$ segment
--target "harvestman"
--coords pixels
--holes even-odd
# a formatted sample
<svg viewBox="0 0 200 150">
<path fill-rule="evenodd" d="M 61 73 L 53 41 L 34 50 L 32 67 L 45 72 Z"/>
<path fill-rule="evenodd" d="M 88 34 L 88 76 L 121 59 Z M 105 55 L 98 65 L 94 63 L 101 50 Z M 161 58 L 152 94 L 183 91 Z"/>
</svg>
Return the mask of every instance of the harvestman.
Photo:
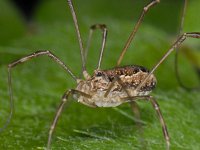
<svg viewBox="0 0 200 150">
<path fill-rule="evenodd" d="M 183 41 L 188 37 L 195 38 L 200 38 L 200 32 L 182 33 L 166 53 L 153 68 L 151 71 L 148 70 L 144 67 L 136 65 L 132 65 L 120 67 L 119 66 L 124 56 L 140 25 L 145 15 L 151 7 L 152 7 L 161 1 L 157 0 L 154 0 L 144 7 L 142 12 L 127 41 L 122 51 L 115 68 L 107 70 L 101 70 L 100 68 L 102 60 L 104 50 L 106 42 L 107 32 L 107 27 L 103 24 L 96 24 L 91 26 L 88 41 L 87 47 L 84 49 L 74 8 L 71 0 L 67 0 L 73 19 L 79 43 L 82 62 L 82 72 L 84 79 L 80 79 L 76 77 L 68 67 L 56 56 L 52 52 L 44 50 L 45 51 L 38 51 L 15 61 L 8 65 L 8 79 L 11 111 L 7 122 L 1 130 L 2 130 L 7 126 L 10 121 L 13 111 L 13 98 L 11 82 L 11 70 L 16 66 L 31 59 L 39 56 L 46 55 L 50 57 L 54 61 L 60 65 L 66 72 L 70 74 L 73 79 L 77 82 L 77 87 L 74 89 L 66 90 L 64 94 L 61 102 L 58 108 L 49 131 L 47 147 L 50 150 L 50 146 L 53 132 L 55 128 L 64 106 L 68 100 L 68 97 L 71 95 L 81 103 L 90 107 L 115 107 L 121 104 L 126 102 L 133 103 L 138 100 L 146 100 L 150 102 L 155 110 L 159 118 L 162 128 L 167 147 L 168 150 L 170 145 L 170 140 L 166 125 L 160 110 L 159 106 L 154 97 L 150 96 L 149 93 L 155 88 L 156 84 L 156 79 L 153 73 L 157 68 L 168 56 L 174 49 L 178 48 Z M 94 73 L 91 77 L 88 73 L 86 69 L 86 63 L 87 51 L 93 31 L 97 29 L 102 30 L 102 42 L 101 47 L 100 54 L 97 67 L 94 71 Z"/>
</svg>

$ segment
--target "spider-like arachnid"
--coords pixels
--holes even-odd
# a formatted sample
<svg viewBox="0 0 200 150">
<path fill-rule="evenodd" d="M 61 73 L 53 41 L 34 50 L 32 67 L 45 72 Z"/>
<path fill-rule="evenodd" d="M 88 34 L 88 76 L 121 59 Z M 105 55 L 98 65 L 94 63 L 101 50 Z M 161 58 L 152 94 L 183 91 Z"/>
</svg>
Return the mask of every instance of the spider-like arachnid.
<svg viewBox="0 0 200 150">
<path fill-rule="evenodd" d="M 166 125 L 161 112 L 159 106 L 154 97 L 149 95 L 151 91 L 155 88 L 157 80 L 153 74 L 158 67 L 168 56 L 174 49 L 178 48 L 183 41 L 188 37 L 193 38 L 200 38 L 200 32 L 182 33 L 160 60 L 150 71 L 144 67 L 138 65 L 134 65 L 120 66 L 122 60 L 129 46 L 140 26 L 145 15 L 152 7 L 160 2 L 159 0 L 154 0 L 145 6 L 143 10 L 126 43 L 117 62 L 117 66 L 112 69 L 106 70 L 100 69 L 105 46 L 106 43 L 107 31 L 106 25 L 102 24 L 96 24 L 92 26 L 90 32 L 88 41 L 88 45 L 92 36 L 94 30 L 98 29 L 102 30 L 102 41 L 99 59 L 97 68 L 94 71 L 93 75 L 89 75 L 86 69 L 86 62 L 87 52 L 88 46 L 84 48 L 82 42 L 82 40 L 76 16 L 73 5 L 71 0 L 67 0 L 68 4 L 70 8 L 74 23 L 79 43 L 82 63 L 82 72 L 84 79 L 80 79 L 76 77 L 68 67 L 56 56 L 52 52 L 48 51 L 38 51 L 15 61 L 8 65 L 8 77 L 9 91 L 11 106 L 13 108 L 13 99 L 11 79 L 11 72 L 12 68 L 33 58 L 44 55 L 48 56 L 70 74 L 77 84 L 76 88 L 65 91 L 60 104 L 58 108 L 49 131 L 47 146 L 48 150 L 50 148 L 52 136 L 59 118 L 64 106 L 67 102 L 70 95 L 71 95 L 81 103 L 90 107 L 115 107 L 121 104 L 126 103 L 134 103 L 139 100 L 146 100 L 150 102 L 155 110 L 157 114 L 161 124 L 163 133 L 166 143 L 168 149 L 170 145 L 170 138 L 167 129 Z M 6 127 L 9 122 L 11 118 L 13 109 L 11 108 L 11 112 L 7 122 L 4 127 Z"/>
</svg>

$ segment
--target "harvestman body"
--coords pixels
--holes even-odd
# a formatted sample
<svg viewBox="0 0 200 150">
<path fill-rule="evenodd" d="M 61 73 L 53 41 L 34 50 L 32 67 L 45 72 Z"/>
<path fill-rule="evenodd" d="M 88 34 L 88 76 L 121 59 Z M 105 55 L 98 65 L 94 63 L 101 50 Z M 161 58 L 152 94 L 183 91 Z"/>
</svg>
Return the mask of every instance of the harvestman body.
<svg viewBox="0 0 200 150">
<path fill-rule="evenodd" d="M 91 26 L 90 35 L 89 33 L 88 43 L 85 49 L 83 47 L 82 41 L 79 29 L 75 12 L 71 0 L 67 0 L 69 6 L 71 11 L 79 42 L 80 49 L 82 62 L 82 72 L 85 79 L 78 79 L 64 63 L 57 57 L 49 51 L 38 51 L 34 53 L 24 57 L 8 65 L 8 77 L 10 98 L 11 112 L 7 122 L 1 130 L 3 130 L 7 126 L 10 121 L 13 111 L 13 99 L 11 83 L 11 69 L 17 65 L 39 56 L 44 55 L 48 56 L 66 70 L 77 83 L 77 88 L 69 90 L 65 92 L 62 98 L 61 104 L 59 106 L 50 129 L 48 139 L 47 148 L 50 149 L 50 146 L 53 132 L 55 128 L 56 124 L 64 106 L 68 100 L 69 95 L 71 95 L 81 103 L 90 107 L 114 107 L 126 102 L 131 102 L 133 103 L 138 100 L 146 100 L 151 102 L 159 118 L 168 149 L 170 144 L 168 131 L 160 110 L 158 105 L 155 99 L 148 94 L 156 87 L 156 79 L 153 73 L 161 63 L 165 60 L 167 56 L 183 42 L 187 37 L 196 38 L 200 38 L 200 32 L 185 33 L 180 36 L 166 53 L 161 59 L 153 68 L 151 71 L 147 70 L 145 67 L 134 65 L 119 67 L 122 60 L 126 51 L 134 37 L 145 15 L 150 8 L 159 2 L 159 0 L 154 0 L 144 7 L 143 11 L 138 21 L 130 35 L 125 45 L 119 58 L 117 63 L 117 67 L 107 70 L 101 70 L 100 68 L 107 36 L 107 30 L 106 26 L 102 24 L 98 24 Z M 100 55 L 97 68 L 92 76 L 87 73 L 85 65 L 85 61 L 87 56 L 87 52 L 92 35 L 93 31 L 97 29 L 101 29 L 103 34 L 102 39 L 102 46 L 100 51 Z"/>
<path fill-rule="evenodd" d="M 147 75 L 148 75 L 149 71 L 143 67 L 134 65 L 131 66 L 119 67 L 109 70 L 101 70 L 95 71 L 94 75 L 86 80 L 83 80 L 79 81 L 76 90 L 79 91 L 86 93 L 90 93 L 91 96 L 86 97 L 85 95 L 79 96 L 75 95 L 75 98 L 80 102 L 86 105 L 93 107 L 114 107 L 119 105 L 127 101 L 129 97 L 142 96 L 147 96 L 152 90 L 155 86 L 156 84 L 156 80 L 154 76 L 155 75 L 151 75 L 146 83 L 141 87 L 139 91 L 135 91 L 136 88 Z"/>
</svg>

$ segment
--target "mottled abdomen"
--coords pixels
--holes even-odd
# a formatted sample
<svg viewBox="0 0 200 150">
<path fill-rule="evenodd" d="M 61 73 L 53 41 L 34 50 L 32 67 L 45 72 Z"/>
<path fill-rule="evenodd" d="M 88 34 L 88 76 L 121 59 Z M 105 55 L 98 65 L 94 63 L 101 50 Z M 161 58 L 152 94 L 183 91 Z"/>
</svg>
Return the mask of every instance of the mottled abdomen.
<svg viewBox="0 0 200 150">
<path fill-rule="evenodd" d="M 119 67 L 112 69 L 103 71 L 105 75 L 112 83 L 113 79 L 114 81 L 116 77 L 120 79 L 120 82 L 123 87 L 130 88 L 132 89 L 137 87 L 144 79 L 148 74 L 149 72 L 149 70 L 141 66 L 135 65 L 131 65 L 129 66 Z M 157 82 L 155 76 L 153 75 L 151 75 L 147 80 L 145 84 L 141 87 L 140 91 L 153 91 L 151 90 L 155 88 Z"/>
</svg>

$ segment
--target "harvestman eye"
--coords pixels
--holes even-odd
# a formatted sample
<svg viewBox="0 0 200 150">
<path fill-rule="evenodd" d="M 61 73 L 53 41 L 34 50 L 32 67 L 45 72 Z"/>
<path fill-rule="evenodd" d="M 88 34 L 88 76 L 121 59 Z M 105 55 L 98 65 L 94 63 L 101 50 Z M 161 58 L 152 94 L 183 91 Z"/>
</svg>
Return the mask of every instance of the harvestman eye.
<svg viewBox="0 0 200 150">
<path fill-rule="evenodd" d="M 182 42 L 189 38 L 200 38 L 200 32 L 190 32 L 181 34 L 177 39 L 166 52 L 163 56 L 155 65 L 150 71 L 144 67 L 138 65 L 134 65 L 120 66 L 125 54 L 136 34 L 141 24 L 143 19 L 148 11 L 154 6 L 160 2 L 159 0 L 154 0 L 150 2 L 144 7 L 142 12 L 127 41 L 124 46 L 121 53 L 116 65 L 113 69 L 109 69 L 101 70 L 101 64 L 102 60 L 107 37 L 107 29 L 106 25 L 102 24 L 95 24 L 91 26 L 88 40 L 87 45 L 84 49 L 81 36 L 75 11 L 71 0 L 67 0 L 72 16 L 79 44 L 82 63 L 82 72 L 84 79 L 79 79 L 69 68 L 69 67 L 54 54 L 52 52 L 43 50 L 35 52 L 13 62 L 8 65 L 8 81 L 11 111 L 6 123 L 3 128 L 0 129 L 1 131 L 5 129 L 9 123 L 12 116 L 13 110 L 13 97 L 12 90 L 11 73 L 12 69 L 20 64 L 28 61 L 32 59 L 43 55 L 47 56 L 64 69 L 72 78 L 77 84 L 75 88 L 65 91 L 63 95 L 62 100 L 58 108 L 50 128 L 47 143 L 47 149 L 50 149 L 52 138 L 53 133 L 64 106 L 68 101 L 69 96 L 72 96 L 78 100 L 78 102 L 90 107 L 115 107 L 120 105 L 124 103 L 130 103 L 133 108 L 137 109 L 136 101 L 144 100 L 150 102 L 157 114 L 162 128 L 163 134 L 166 144 L 168 150 L 170 146 L 170 138 L 168 132 L 167 127 L 156 99 L 152 96 L 150 94 L 155 87 L 157 82 L 156 78 L 153 73 L 168 56 L 172 52 L 180 46 Z M 86 65 L 87 54 L 90 43 L 94 30 L 102 30 L 102 38 L 99 59 L 95 70 L 93 75 L 91 75 L 87 72 Z M 106 76 L 109 80 L 101 76 L 103 75 Z"/>
</svg>

